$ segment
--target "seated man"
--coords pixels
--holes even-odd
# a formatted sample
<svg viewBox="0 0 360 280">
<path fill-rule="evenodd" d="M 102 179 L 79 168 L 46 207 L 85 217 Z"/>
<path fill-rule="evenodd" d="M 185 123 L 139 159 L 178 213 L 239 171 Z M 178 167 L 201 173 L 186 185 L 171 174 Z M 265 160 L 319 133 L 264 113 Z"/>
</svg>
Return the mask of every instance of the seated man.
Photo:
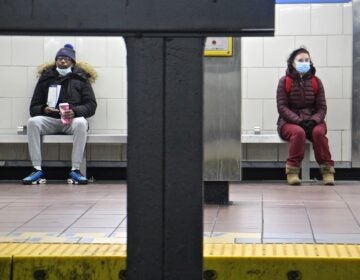
<svg viewBox="0 0 360 280">
<path fill-rule="evenodd" d="M 30 117 L 27 128 L 29 152 L 33 167 L 33 171 L 30 175 L 23 179 L 23 184 L 39 184 L 46 183 L 46 178 L 41 166 L 42 161 L 41 154 L 41 135 L 52 134 L 74 134 L 72 153 L 72 168 L 69 174 L 68 183 L 79 184 L 88 184 L 87 178 L 80 173 L 80 168 L 86 143 L 88 127 L 88 123 L 86 118 L 93 116 L 95 113 L 97 105 L 93 90 L 90 82 L 96 79 L 96 71 L 88 65 L 80 63 L 76 64 L 75 50 L 72 45 L 67 44 L 58 51 L 55 57 L 55 63 L 51 63 L 42 67 L 40 71 L 41 76 L 38 81 L 34 91 L 30 106 Z"/>
</svg>

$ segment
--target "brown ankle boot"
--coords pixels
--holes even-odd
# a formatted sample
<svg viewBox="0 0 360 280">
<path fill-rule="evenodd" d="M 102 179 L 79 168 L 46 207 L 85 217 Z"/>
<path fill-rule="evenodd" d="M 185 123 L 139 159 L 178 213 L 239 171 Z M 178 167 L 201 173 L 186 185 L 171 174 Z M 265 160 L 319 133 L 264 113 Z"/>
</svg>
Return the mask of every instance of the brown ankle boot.
<svg viewBox="0 0 360 280">
<path fill-rule="evenodd" d="M 300 185 L 301 183 L 301 181 L 299 177 L 300 170 L 301 169 L 297 167 L 293 167 L 286 165 L 286 167 L 287 181 L 289 185 Z"/>
<path fill-rule="evenodd" d="M 334 178 L 334 176 L 335 170 L 333 166 L 320 166 L 320 170 L 323 177 L 323 181 L 324 185 L 328 185 L 332 186 L 335 185 Z"/>
</svg>

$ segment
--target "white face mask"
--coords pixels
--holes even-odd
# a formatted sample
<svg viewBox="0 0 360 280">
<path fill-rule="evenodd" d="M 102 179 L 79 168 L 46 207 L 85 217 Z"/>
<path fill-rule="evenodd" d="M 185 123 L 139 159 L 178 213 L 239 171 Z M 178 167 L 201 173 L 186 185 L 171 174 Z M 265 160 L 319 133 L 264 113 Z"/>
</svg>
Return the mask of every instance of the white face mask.
<svg viewBox="0 0 360 280">
<path fill-rule="evenodd" d="M 56 68 L 57 72 L 62 76 L 66 76 L 68 74 L 72 72 L 71 67 L 71 66 L 69 67 L 64 69 L 60 69 L 59 67 Z"/>
</svg>

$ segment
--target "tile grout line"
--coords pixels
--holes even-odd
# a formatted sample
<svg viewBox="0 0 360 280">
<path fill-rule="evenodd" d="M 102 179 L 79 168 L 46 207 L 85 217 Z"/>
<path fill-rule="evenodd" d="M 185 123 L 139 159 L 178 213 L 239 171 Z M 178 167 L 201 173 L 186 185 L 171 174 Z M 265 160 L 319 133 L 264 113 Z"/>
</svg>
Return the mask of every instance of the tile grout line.
<svg viewBox="0 0 360 280">
<path fill-rule="evenodd" d="M 37 217 L 49 208 L 51 207 L 51 204 L 49 205 L 45 208 L 42 210 L 37 214 L 25 222 L 23 223 L 19 226 L 13 230 L 9 232 L 6 236 L 9 236 L 15 232 L 17 231 L 15 230 L 17 230 L 23 226 L 27 223 L 31 221 L 35 218 Z"/>
<path fill-rule="evenodd" d="M 96 205 L 96 203 L 91 206 L 84 212 L 72 223 L 67 227 L 60 233 L 59 234 L 57 237 L 61 237 L 61 235 L 65 233 L 68 229 L 78 221 L 91 209 Z"/>
<path fill-rule="evenodd" d="M 210 233 L 210 237 L 213 237 L 214 230 L 217 222 L 220 211 L 220 206 L 217 206 L 217 211 L 216 216 L 213 223 L 213 226 Z"/>
<path fill-rule="evenodd" d="M 116 231 L 119 227 L 120 229 L 120 225 L 127 219 L 127 213 L 125 216 L 118 225 L 119 226 L 116 226 L 114 230 L 108 235 L 108 238 L 111 238 L 111 234 L 112 236 Z"/>
<path fill-rule="evenodd" d="M 313 240 L 316 245 L 317 242 L 315 236 L 313 227 L 309 213 L 303 198 L 302 196 L 302 202 L 304 206 L 306 214 L 308 219 L 308 223 L 309 223 L 312 235 Z"/>
<path fill-rule="evenodd" d="M 348 203 L 343 197 L 334 187 L 333 185 L 332 188 L 334 191 L 342 200 L 346 205 L 352 216 L 356 222 L 359 227 L 360 227 L 360 223 L 358 219 L 356 217 L 352 209 Z"/>
</svg>

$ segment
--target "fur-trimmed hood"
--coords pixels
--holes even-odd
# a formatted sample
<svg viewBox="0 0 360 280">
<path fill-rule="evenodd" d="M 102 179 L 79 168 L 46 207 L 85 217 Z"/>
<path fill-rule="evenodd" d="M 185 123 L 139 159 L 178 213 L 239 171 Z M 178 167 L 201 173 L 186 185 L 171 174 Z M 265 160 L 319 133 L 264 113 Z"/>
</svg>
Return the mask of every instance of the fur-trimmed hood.
<svg viewBox="0 0 360 280">
<path fill-rule="evenodd" d="M 96 70 L 89 64 L 85 62 L 77 62 L 74 66 L 73 64 L 74 72 L 75 74 L 77 69 L 79 69 L 80 72 L 84 72 L 91 83 L 94 83 L 98 76 Z M 48 62 L 38 66 L 38 75 L 40 76 L 46 71 L 51 69 L 55 69 L 55 62 Z"/>
</svg>

